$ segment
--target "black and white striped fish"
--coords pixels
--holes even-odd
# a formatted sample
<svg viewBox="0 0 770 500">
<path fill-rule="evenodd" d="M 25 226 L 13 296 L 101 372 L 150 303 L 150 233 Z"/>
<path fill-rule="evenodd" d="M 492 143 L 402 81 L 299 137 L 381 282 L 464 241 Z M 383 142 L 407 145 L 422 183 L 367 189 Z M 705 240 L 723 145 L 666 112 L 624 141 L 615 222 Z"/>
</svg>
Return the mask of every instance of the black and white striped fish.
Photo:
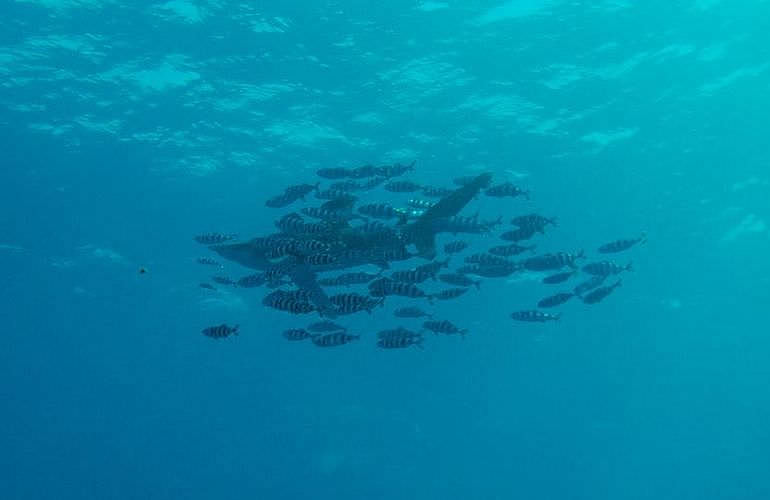
<svg viewBox="0 0 770 500">
<path fill-rule="evenodd" d="M 467 333 L 467 329 L 461 329 L 449 321 L 445 320 L 439 321 L 427 321 L 422 324 L 424 328 L 435 333 L 452 334 L 459 334 L 464 335 Z"/>
<path fill-rule="evenodd" d="M 232 327 L 226 324 L 220 324 L 222 325 L 213 326 L 202 329 L 202 334 L 208 337 L 218 339 L 227 337 L 231 335 L 238 335 L 239 331 L 239 324 Z"/>
<path fill-rule="evenodd" d="M 518 311 L 511 313 L 510 317 L 516 321 L 529 322 L 540 322 L 555 321 L 560 320 L 561 314 L 553 314 L 536 310 L 525 310 L 521 311 Z"/>
<path fill-rule="evenodd" d="M 299 341 L 307 339 L 313 337 L 307 330 L 300 328 L 292 328 L 282 332 L 283 337 L 290 341 Z"/>
<path fill-rule="evenodd" d="M 360 339 L 360 335 L 352 335 L 342 332 L 337 332 L 335 333 L 331 333 L 324 335 L 312 336 L 312 342 L 319 347 L 333 347 L 343 345 L 351 342 Z"/>
</svg>

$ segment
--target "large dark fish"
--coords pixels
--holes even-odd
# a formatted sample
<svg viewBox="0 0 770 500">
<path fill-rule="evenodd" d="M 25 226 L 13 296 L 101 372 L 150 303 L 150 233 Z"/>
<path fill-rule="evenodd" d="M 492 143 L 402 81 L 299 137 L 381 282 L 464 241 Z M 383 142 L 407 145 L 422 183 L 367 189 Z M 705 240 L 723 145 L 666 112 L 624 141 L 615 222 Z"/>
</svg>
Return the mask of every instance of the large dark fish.
<svg viewBox="0 0 770 500">
<path fill-rule="evenodd" d="M 424 186 L 422 192 L 423 196 L 434 198 L 441 198 L 446 196 L 452 193 L 454 189 L 440 187 Z"/>
<path fill-rule="evenodd" d="M 387 191 L 395 193 L 408 193 L 415 192 L 421 190 L 421 186 L 411 181 L 402 180 L 400 181 L 393 181 L 385 184 L 384 189 Z"/>
<path fill-rule="evenodd" d="M 204 233 L 206 234 L 201 234 L 194 237 L 195 241 L 201 244 L 210 245 L 219 244 L 231 241 L 238 238 L 238 235 L 233 233 L 229 234 L 215 233 Z"/>
<path fill-rule="evenodd" d="M 416 199 L 409 199 L 407 202 L 407 206 L 414 209 L 419 209 L 426 210 L 432 207 L 436 202 L 426 200 Z"/>
<path fill-rule="evenodd" d="M 241 278 L 236 282 L 237 286 L 244 288 L 253 288 L 261 286 L 266 283 L 267 279 L 263 273 L 258 273 L 245 276 Z"/>
<path fill-rule="evenodd" d="M 492 178 L 492 173 L 484 173 L 475 177 L 472 181 L 456 190 L 449 195 L 441 199 L 414 222 L 408 225 L 402 230 L 405 240 L 415 245 L 420 256 L 426 258 L 432 258 L 436 255 L 435 244 L 435 237 L 436 231 L 433 226 L 434 222 L 439 219 L 452 217 L 456 215 L 484 188 L 488 186 Z"/>
<path fill-rule="evenodd" d="M 269 268 L 272 264 L 266 256 L 267 249 L 263 244 L 263 238 L 256 238 L 250 242 L 219 245 L 209 247 L 215 252 L 224 258 L 233 261 L 251 269 L 262 270 Z"/>
<path fill-rule="evenodd" d="M 309 292 L 309 300 L 315 307 L 321 315 L 331 318 L 336 317 L 336 309 L 334 305 L 318 283 L 314 272 L 310 269 L 308 265 L 303 263 L 296 263 L 294 266 L 290 266 L 287 273 L 294 283 L 298 287 Z"/>
<path fill-rule="evenodd" d="M 448 254 L 452 254 L 461 252 L 469 246 L 465 241 L 460 240 L 456 240 L 448 243 L 444 245 L 444 252 Z"/>
<path fill-rule="evenodd" d="M 394 218 L 399 216 L 398 212 L 390 205 L 383 203 L 373 203 L 371 204 L 359 206 L 357 210 L 359 214 L 375 218 L 386 219 Z"/>
</svg>

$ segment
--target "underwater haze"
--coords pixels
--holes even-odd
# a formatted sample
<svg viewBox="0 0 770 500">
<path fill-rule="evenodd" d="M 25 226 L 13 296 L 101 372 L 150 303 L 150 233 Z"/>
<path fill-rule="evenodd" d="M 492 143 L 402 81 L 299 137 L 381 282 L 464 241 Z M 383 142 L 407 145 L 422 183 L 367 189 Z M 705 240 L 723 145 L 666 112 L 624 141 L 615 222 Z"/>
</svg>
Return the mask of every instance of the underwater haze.
<svg viewBox="0 0 770 500">
<path fill-rule="evenodd" d="M 0 260 L 4 275 L 0 295 L 0 498 L 5 499 L 601 499 L 770 499 L 770 147 L 770 0 L 438 0 L 237 2 L 225 0 L 7 0 L 0 4 Z M 211 257 L 235 280 L 253 272 L 197 243 L 195 235 L 238 234 L 242 242 L 276 232 L 275 220 L 316 203 L 314 194 L 281 211 L 264 204 L 293 184 L 330 184 L 319 169 L 414 163 L 414 170 L 392 180 L 456 189 L 453 179 L 490 172 L 495 184 L 511 182 L 531 196 L 496 199 L 479 192 L 459 214 L 501 220 L 504 227 L 482 234 L 437 235 L 438 253 L 452 239 L 468 240 L 472 248 L 450 260 L 453 271 L 471 254 L 499 244 L 513 217 L 532 212 L 559 219 L 534 240 L 538 252 L 578 252 L 595 259 L 600 245 L 646 234 L 646 242 L 612 258 L 632 265 L 618 289 L 596 305 L 574 299 L 558 307 L 559 321 L 523 322 L 510 317 L 558 290 L 542 284 L 543 273 L 526 271 L 484 282 L 451 301 L 387 297 L 383 307 L 333 319 L 361 339 L 330 348 L 285 339 L 281 332 L 320 320 L 319 314 L 297 315 L 265 306 L 266 290 L 207 283 L 220 270 L 195 261 Z M 398 306 L 418 306 L 467 330 L 463 336 L 425 333 L 422 348 L 380 349 L 376 332 L 405 325 L 418 330 L 423 322 L 393 317 Z M 378 189 L 356 193 L 360 203 L 399 203 L 421 196 Z M 238 335 L 211 339 L 201 330 L 221 324 L 239 325 Z M 421 225 L 418 213 L 411 222 L 388 221 L 394 232 Z M 432 262 L 415 256 L 393 270 Z"/>
</svg>

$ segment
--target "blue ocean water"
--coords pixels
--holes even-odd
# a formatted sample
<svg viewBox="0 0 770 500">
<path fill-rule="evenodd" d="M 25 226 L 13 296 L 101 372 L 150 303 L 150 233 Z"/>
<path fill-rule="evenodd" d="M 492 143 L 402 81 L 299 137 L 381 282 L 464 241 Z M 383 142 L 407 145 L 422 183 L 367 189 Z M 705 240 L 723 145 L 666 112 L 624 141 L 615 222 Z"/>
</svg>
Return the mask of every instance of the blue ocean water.
<svg viewBox="0 0 770 500">
<path fill-rule="evenodd" d="M 626 1 L 503 0 L 235 2 L 227 1 L 10 0 L 0 5 L 0 206 L 0 256 L 4 275 L 0 304 L 0 499 L 164 498 L 507 499 L 770 499 L 769 233 L 770 3 L 758 0 Z M 531 201 L 475 199 L 462 214 L 509 218 L 529 210 L 559 217 L 559 225 L 541 243 L 543 251 L 593 250 L 602 243 L 647 232 L 649 242 L 617 258 L 635 263 L 618 291 L 594 307 L 568 302 L 558 323 L 515 323 L 508 314 L 531 306 L 546 292 L 532 275 L 483 282 L 481 290 L 433 307 L 437 314 L 469 329 L 464 338 L 428 336 L 423 350 L 381 351 L 374 346 L 375 331 L 400 325 L 385 309 L 342 319 L 363 340 L 333 350 L 286 342 L 279 334 L 299 319 L 262 306 L 263 291 L 221 288 L 214 294 L 197 286 L 211 273 L 194 262 L 207 253 L 192 236 L 213 231 L 252 237 L 272 232 L 277 213 L 263 203 L 292 183 L 315 182 L 318 167 L 413 162 L 416 182 L 450 187 L 452 178 L 486 171 L 531 190 Z M 200 335 L 202 327 L 224 322 L 241 325 L 241 334 L 218 342 Z M 478 250 L 498 242 L 489 237 L 469 239 Z M 250 272 L 227 262 L 234 277 Z"/>
</svg>

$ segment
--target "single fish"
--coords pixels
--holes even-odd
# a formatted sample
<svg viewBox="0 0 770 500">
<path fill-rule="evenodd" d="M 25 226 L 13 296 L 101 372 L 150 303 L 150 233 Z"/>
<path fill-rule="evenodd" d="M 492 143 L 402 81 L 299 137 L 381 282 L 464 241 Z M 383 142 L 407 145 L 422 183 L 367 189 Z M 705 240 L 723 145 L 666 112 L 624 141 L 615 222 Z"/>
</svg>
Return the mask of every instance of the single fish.
<svg viewBox="0 0 770 500">
<path fill-rule="evenodd" d="M 452 323 L 446 320 L 439 321 L 427 321 L 423 323 L 423 328 L 424 328 L 435 333 L 452 334 L 459 334 L 464 335 L 467 333 L 467 329 L 461 329 Z"/>
<path fill-rule="evenodd" d="M 202 334 L 209 337 L 217 339 L 239 334 L 239 324 L 232 327 L 226 324 L 220 324 L 222 325 L 207 327 L 202 330 Z"/>
<path fill-rule="evenodd" d="M 565 293 L 558 293 L 554 295 L 541 299 L 538 303 L 538 307 L 545 308 L 549 308 L 558 306 L 565 303 L 576 295 L 573 293 L 563 292 Z"/>
<path fill-rule="evenodd" d="M 522 311 L 518 311 L 511 313 L 510 317 L 516 321 L 529 322 L 540 322 L 555 321 L 560 320 L 561 314 L 553 314 L 535 310 L 526 310 Z"/>
<path fill-rule="evenodd" d="M 550 275 L 543 278 L 541 282 L 545 284 L 559 284 L 564 282 L 568 280 L 578 272 L 576 269 L 570 271 L 562 272 Z"/>
<path fill-rule="evenodd" d="M 324 333 L 338 331 L 346 331 L 347 328 L 332 321 L 328 320 L 324 320 L 310 324 L 307 328 L 307 330 L 317 333 Z"/>
<path fill-rule="evenodd" d="M 283 337 L 290 341 L 299 341 L 307 339 L 313 337 L 306 329 L 297 328 L 291 329 L 285 330 L 282 334 Z"/>
<path fill-rule="evenodd" d="M 587 304 L 595 304 L 600 302 L 614 291 L 617 287 L 621 286 L 621 280 L 617 280 L 614 284 L 607 286 L 603 286 L 595 289 L 588 293 L 582 297 L 583 302 Z"/>
<path fill-rule="evenodd" d="M 428 317 L 432 318 L 434 314 L 426 313 L 421 309 L 417 307 L 403 307 L 399 308 L 394 311 L 394 316 L 401 318 L 415 318 Z"/>
<path fill-rule="evenodd" d="M 312 336 L 312 342 L 319 347 L 333 347 L 343 345 L 351 342 L 360 339 L 360 335 L 352 335 L 342 332 L 337 332 L 335 333 L 331 333 L 324 335 Z"/>
<path fill-rule="evenodd" d="M 616 253 L 624 251 L 638 244 L 644 244 L 647 240 L 646 234 L 644 231 L 640 237 L 632 239 L 620 239 L 600 246 L 598 250 L 599 253 Z"/>
</svg>

